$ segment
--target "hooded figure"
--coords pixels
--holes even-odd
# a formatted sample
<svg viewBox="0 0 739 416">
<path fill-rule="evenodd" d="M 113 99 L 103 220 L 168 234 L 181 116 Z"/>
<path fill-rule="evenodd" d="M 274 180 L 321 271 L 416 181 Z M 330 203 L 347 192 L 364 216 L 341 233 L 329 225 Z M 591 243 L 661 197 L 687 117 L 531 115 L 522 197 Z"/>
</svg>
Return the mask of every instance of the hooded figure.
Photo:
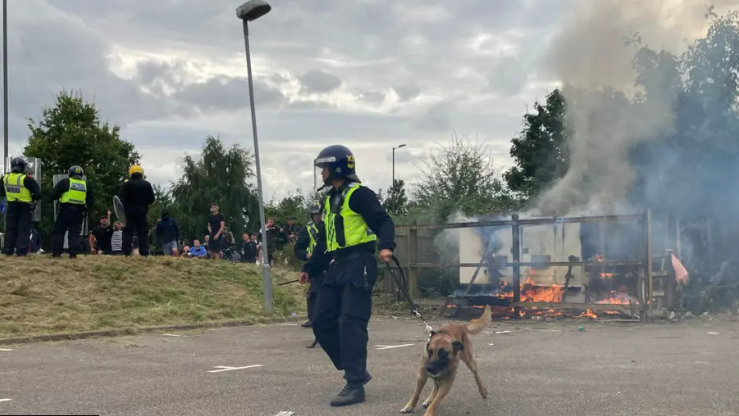
<svg viewBox="0 0 739 416">
<path fill-rule="evenodd" d="M 156 226 L 156 235 L 158 240 L 162 247 L 163 253 L 165 256 L 169 255 L 176 256 L 178 255 L 177 246 L 177 241 L 179 241 L 179 231 L 177 223 L 173 218 L 171 218 L 167 209 L 163 209 L 161 213 L 161 217 Z"/>
</svg>

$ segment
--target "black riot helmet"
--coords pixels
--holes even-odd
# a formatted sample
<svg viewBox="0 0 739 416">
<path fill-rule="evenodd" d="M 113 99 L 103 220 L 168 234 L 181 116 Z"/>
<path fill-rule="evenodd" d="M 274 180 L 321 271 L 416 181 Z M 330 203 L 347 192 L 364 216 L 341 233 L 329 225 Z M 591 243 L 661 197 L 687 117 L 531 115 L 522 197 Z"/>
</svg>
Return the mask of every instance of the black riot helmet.
<svg viewBox="0 0 739 416">
<path fill-rule="evenodd" d="M 21 157 L 17 157 L 12 159 L 11 164 L 11 171 L 14 173 L 23 173 L 25 172 L 27 167 L 27 163 L 25 159 Z"/>
<path fill-rule="evenodd" d="M 68 172 L 68 176 L 72 178 L 81 179 L 84 175 L 84 170 L 79 166 L 75 165 L 75 166 L 70 167 Z"/>
<path fill-rule="evenodd" d="M 340 145 L 332 145 L 322 150 L 315 160 L 315 166 L 322 169 L 327 168 L 330 175 L 324 181 L 325 185 L 330 185 L 332 180 L 338 178 L 345 178 L 350 181 L 357 182 L 361 182 L 356 174 L 355 165 L 355 159 L 353 154 L 347 147 Z"/>
</svg>

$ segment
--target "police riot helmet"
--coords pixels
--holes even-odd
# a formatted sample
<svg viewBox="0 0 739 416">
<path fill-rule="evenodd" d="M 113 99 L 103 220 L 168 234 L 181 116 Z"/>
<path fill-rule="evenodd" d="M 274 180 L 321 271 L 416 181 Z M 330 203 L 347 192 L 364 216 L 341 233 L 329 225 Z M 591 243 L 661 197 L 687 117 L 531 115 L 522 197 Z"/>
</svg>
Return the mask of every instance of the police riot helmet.
<svg viewBox="0 0 739 416">
<path fill-rule="evenodd" d="M 75 166 L 70 167 L 68 172 L 68 176 L 80 179 L 84 174 L 84 170 L 79 166 L 75 165 Z"/>
<path fill-rule="evenodd" d="M 321 206 L 319 201 L 316 201 L 308 207 L 308 213 L 311 215 L 320 214 L 321 212 Z"/>
<path fill-rule="evenodd" d="M 11 171 L 14 173 L 24 173 L 26 169 L 27 165 L 27 163 L 25 159 L 21 157 L 16 157 L 11 160 Z"/>
<path fill-rule="evenodd" d="M 325 185 L 330 185 L 333 179 L 343 178 L 355 182 L 361 182 L 356 174 L 355 167 L 355 159 L 353 154 L 347 147 L 340 145 L 332 145 L 322 150 L 317 157 L 315 161 L 315 166 L 322 169 L 327 168 L 329 173 L 328 177 L 324 180 Z"/>
</svg>

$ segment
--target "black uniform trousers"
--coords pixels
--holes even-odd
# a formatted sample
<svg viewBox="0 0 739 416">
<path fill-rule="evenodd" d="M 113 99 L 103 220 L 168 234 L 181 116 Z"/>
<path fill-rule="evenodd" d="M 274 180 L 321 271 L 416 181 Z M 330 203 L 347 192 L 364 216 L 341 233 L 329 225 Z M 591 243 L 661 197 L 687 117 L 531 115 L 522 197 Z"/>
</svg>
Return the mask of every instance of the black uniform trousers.
<svg viewBox="0 0 739 416">
<path fill-rule="evenodd" d="M 323 283 L 325 272 L 315 277 L 311 277 L 310 287 L 307 293 L 307 308 L 308 320 L 312 321 L 315 316 L 318 296 L 320 287 Z"/>
<path fill-rule="evenodd" d="M 80 249 L 81 230 L 83 221 L 84 206 L 71 204 L 62 204 L 52 232 L 51 243 L 53 255 L 61 255 L 63 251 L 65 233 L 68 233 L 68 247 L 69 255 L 73 256 L 77 255 Z"/>
<path fill-rule="evenodd" d="M 338 370 L 343 370 L 348 384 L 358 387 L 362 385 L 365 379 L 368 337 L 368 325 L 371 315 L 373 287 L 377 278 L 377 263 L 372 253 L 352 253 L 330 265 L 319 291 L 316 314 L 313 320 L 313 330 L 317 340 Z"/>
<path fill-rule="evenodd" d="M 32 217 L 31 209 L 32 205 L 28 203 L 17 201 L 7 203 L 4 245 L 2 252 L 7 255 L 11 255 L 15 253 L 19 255 L 27 255 L 29 249 Z"/>
<path fill-rule="evenodd" d="M 126 210 L 126 225 L 123 231 L 123 254 L 130 257 L 132 250 L 132 243 L 134 234 L 137 236 L 138 240 L 140 256 L 149 256 L 148 241 L 148 224 L 147 219 L 148 211 L 148 207 L 133 207 Z"/>
</svg>

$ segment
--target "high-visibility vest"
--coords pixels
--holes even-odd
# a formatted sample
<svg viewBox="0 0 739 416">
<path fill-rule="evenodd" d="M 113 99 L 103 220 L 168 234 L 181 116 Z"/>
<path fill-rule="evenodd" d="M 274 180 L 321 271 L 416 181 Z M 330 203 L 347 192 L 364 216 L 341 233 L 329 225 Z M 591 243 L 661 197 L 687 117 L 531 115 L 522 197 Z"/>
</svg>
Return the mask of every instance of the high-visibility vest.
<svg viewBox="0 0 739 416">
<path fill-rule="evenodd" d="M 332 252 L 339 249 L 376 241 L 377 237 L 374 233 L 368 226 L 360 214 L 353 211 L 349 206 L 349 202 L 354 192 L 362 186 L 360 183 L 352 182 L 346 186 L 342 192 L 340 201 L 341 205 L 338 214 L 333 213 L 331 207 L 331 195 L 327 196 L 323 212 L 323 218 L 325 226 L 327 242 L 327 251 Z M 337 230 L 336 222 L 341 221 L 343 230 Z"/>
<path fill-rule="evenodd" d="M 85 180 L 69 178 L 69 189 L 62 195 L 60 199 L 60 203 L 64 203 L 80 205 L 84 205 L 86 201 L 86 194 L 87 188 Z"/>
<path fill-rule="evenodd" d="M 24 182 L 27 175 L 23 173 L 8 173 L 3 178 L 3 184 L 6 194 L 7 202 L 17 202 L 32 203 L 32 199 L 31 192 L 25 187 Z"/>
<path fill-rule="evenodd" d="M 316 245 L 319 230 L 316 224 L 312 222 L 310 222 L 306 227 L 309 235 L 310 241 L 309 245 L 307 249 L 307 253 L 312 254 L 313 251 Z"/>
</svg>

